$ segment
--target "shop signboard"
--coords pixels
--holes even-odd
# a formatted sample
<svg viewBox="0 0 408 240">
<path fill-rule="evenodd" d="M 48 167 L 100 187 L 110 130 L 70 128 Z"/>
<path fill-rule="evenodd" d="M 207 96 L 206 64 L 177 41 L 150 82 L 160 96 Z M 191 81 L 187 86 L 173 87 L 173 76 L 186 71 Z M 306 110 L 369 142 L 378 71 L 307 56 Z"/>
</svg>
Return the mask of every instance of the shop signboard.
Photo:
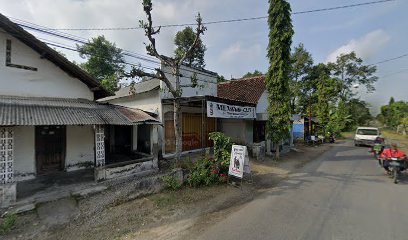
<svg viewBox="0 0 408 240">
<path fill-rule="evenodd" d="M 222 103 L 210 101 L 207 101 L 207 116 L 210 117 L 216 118 L 249 119 L 255 119 L 256 117 L 256 111 L 255 107 L 247 106 L 241 106 L 233 105 Z"/>
</svg>

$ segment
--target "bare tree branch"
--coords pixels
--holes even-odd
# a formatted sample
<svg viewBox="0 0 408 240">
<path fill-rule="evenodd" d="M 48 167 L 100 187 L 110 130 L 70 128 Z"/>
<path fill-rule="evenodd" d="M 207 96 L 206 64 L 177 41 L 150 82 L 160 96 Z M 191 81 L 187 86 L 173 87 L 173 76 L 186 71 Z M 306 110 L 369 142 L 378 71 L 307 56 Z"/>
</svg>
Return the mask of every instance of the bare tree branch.
<svg viewBox="0 0 408 240">
<path fill-rule="evenodd" d="M 126 77 L 132 77 L 130 78 L 139 77 L 148 77 L 158 79 L 164 82 L 172 95 L 176 97 L 177 91 L 172 84 L 163 71 L 159 68 L 157 68 L 155 69 L 156 73 L 148 73 L 138 68 L 133 67 L 129 74 L 127 73 L 123 75 Z"/>
<path fill-rule="evenodd" d="M 150 44 L 146 44 L 145 43 L 148 54 L 157 58 L 162 62 L 170 66 L 174 65 L 173 64 L 168 58 L 164 56 L 159 54 L 156 47 L 156 41 L 154 37 L 154 35 L 160 33 L 161 27 L 158 27 L 156 30 L 153 26 L 151 11 L 152 11 L 152 5 L 151 1 L 143 1 L 143 4 L 144 10 L 147 16 L 147 24 L 140 20 L 140 26 L 144 28 L 145 32 L 145 35 L 148 37 Z"/>
<path fill-rule="evenodd" d="M 197 47 L 200 37 L 201 34 L 204 34 L 205 30 L 206 32 L 206 28 L 202 23 L 202 19 L 200 14 L 199 12 L 196 18 L 197 24 L 197 25 L 195 38 L 193 43 L 190 47 L 178 61 L 177 64 L 179 67 L 183 63 L 187 56 Z"/>
</svg>

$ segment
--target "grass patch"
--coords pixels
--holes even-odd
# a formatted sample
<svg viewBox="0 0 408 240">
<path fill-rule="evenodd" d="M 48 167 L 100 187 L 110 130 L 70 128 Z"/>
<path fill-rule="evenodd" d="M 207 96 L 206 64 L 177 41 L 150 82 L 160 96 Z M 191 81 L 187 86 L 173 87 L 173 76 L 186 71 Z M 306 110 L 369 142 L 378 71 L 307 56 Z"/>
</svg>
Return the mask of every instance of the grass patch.
<svg viewBox="0 0 408 240">
<path fill-rule="evenodd" d="M 6 234 L 11 231 L 11 230 L 14 226 L 16 222 L 17 218 L 18 217 L 14 214 L 7 214 L 1 222 L 0 227 L 0 235 L 2 235 Z"/>
<path fill-rule="evenodd" d="M 341 135 L 336 138 L 340 139 L 353 139 L 354 137 L 355 131 L 346 131 L 348 132 L 343 132 L 339 134 Z"/>
<path fill-rule="evenodd" d="M 178 190 L 183 186 L 183 182 L 177 179 L 176 177 L 172 176 L 163 176 L 161 179 L 164 185 L 165 189 L 174 191 Z"/>
<path fill-rule="evenodd" d="M 391 130 L 385 129 L 384 130 L 383 128 L 382 133 L 388 142 L 394 142 L 398 143 L 399 146 L 402 151 L 407 152 L 408 152 L 408 136 L 401 135 Z"/>
<path fill-rule="evenodd" d="M 167 192 L 169 193 L 164 193 L 151 196 L 150 199 L 150 200 L 154 202 L 155 205 L 159 208 L 165 208 L 169 206 L 173 206 L 173 205 L 177 204 L 177 197 L 175 193 L 173 192 Z"/>
</svg>

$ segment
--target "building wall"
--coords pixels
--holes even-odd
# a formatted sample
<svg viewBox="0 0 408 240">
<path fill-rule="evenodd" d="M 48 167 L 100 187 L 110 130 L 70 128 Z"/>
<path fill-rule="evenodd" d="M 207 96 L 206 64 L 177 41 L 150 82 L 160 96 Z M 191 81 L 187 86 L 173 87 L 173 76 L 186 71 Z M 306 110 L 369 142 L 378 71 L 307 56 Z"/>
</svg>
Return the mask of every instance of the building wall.
<svg viewBox="0 0 408 240">
<path fill-rule="evenodd" d="M 133 96 L 120 98 L 107 101 L 109 102 L 109 103 L 132 108 L 137 108 L 145 111 L 154 113 L 158 115 L 161 120 L 161 102 L 159 94 L 159 90 L 153 90 L 148 92 L 138 94 Z"/>
<path fill-rule="evenodd" d="M 210 96 L 217 96 L 217 75 L 214 73 L 209 73 L 197 70 L 197 69 L 190 68 L 183 66 L 180 72 L 182 76 L 180 79 L 180 85 L 191 85 L 191 76 L 196 72 L 198 81 L 198 86 L 194 88 L 190 87 L 182 87 L 182 97 L 203 96 L 207 95 Z M 160 88 L 164 90 L 161 93 L 161 97 L 164 99 L 174 98 L 173 97 L 163 82 L 160 82 Z M 169 73 L 171 73 L 171 69 L 168 67 L 162 65 L 161 67 L 166 74 L 170 81 L 171 81 L 174 87 L 175 84 L 175 77 Z"/>
<path fill-rule="evenodd" d="M 13 128 L 15 132 L 14 139 L 14 172 L 16 181 L 26 180 L 35 178 L 36 173 L 35 156 L 35 127 L 31 126 L 17 126 Z"/>
<path fill-rule="evenodd" d="M 92 126 L 67 126 L 66 133 L 66 159 L 65 164 L 67 171 L 71 171 L 88 167 L 93 167 L 94 161 L 94 131 Z"/>
<path fill-rule="evenodd" d="M 261 96 L 257 104 L 256 109 L 256 113 L 267 113 L 268 103 L 268 95 L 267 91 L 264 91 L 264 92 Z"/>
<path fill-rule="evenodd" d="M 221 125 L 219 129 L 222 132 L 226 135 L 230 137 L 233 143 L 237 144 L 251 146 L 253 143 L 253 121 L 251 120 L 228 119 L 221 119 Z"/>
<path fill-rule="evenodd" d="M 81 98 L 93 100 L 93 94 L 87 86 L 78 79 L 70 76 L 53 63 L 46 59 L 42 59 L 39 54 L 15 38 L 0 29 L 0 95 L 26 96 L 33 97 L 47 97 L 70 98 Z M 33 71 L 12 67 L 8 67 L 4 64 L 6 60 L 6 40 L 11 39 L 11 63 L 38 68 L 38 71 Z"/>
<path fill-rule="evenodd" d="M 293 138 L 296 139 L 302 139 L 303 141 L 304 135 L 304 123 L 294 123 L 293 126 Z"/>
</svg>

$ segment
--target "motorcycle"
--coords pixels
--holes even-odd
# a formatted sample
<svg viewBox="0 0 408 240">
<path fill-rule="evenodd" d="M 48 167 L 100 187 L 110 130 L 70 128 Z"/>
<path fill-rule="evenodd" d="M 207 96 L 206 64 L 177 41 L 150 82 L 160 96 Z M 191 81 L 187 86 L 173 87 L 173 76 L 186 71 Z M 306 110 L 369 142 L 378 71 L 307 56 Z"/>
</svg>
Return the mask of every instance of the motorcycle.
<svg viewBox="0 0 408 240">
<path fill-rule="evenodd" d="M 388 172 L 390 176 L 391 177 L 392 177 L 395 184 L 399 183 L 398 182 L 398 177 L 400 176 L 401 172 L 405 170 L 406 168 L 406 162 L 405 164 L 406 159 L 396 158 L 392 157 L 387 159 L 390 171 Z"/>
<path fill-rule="evenodd" d="M 372 151 L 373 153 L 375 158 L 378 159 L 380 156 L 384 148 L 384 145 L 379 143 L 377 143 L 373 146 Z"/>
</svg>

